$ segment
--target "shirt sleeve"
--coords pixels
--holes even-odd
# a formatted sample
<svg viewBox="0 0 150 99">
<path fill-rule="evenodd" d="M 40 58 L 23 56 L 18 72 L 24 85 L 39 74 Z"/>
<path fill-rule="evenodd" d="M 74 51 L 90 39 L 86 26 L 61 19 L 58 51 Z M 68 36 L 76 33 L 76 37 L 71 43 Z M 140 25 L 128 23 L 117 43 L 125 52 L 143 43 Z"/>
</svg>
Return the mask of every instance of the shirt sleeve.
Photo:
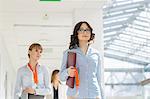
<svg viewBox="0 0 150 99">
<path fill-rule="evenodd" d="M 98 60 L 97 73 L 98 85 L 99 83 L 100 90 L 101 94 L 100 92 L 101 98 L 99 99 L 104 99 L 104 90 L 103 77 L 103 70 L 101 69 L 103 69 L 101 61 L 101 59 L 100 55 L 97 56 L 99 57 Z"/>
<path fill-rule="evenodd" d="M 64 82 L 65 81 L 66 81 L 69 75 L 68 74 L 67 67 L 66 69 L 67 59 L 67 52 L 66 50 L 63 54 L 62 65 L 61 64 L 60 76 L 60 80 Z"/>
<path fill-rule="evenodd" d="M 21 80 L 21 71 L 22 70 L 18 69 L 17 74 L 16 83 L 15 84 L 14 95 L 14 99 L 19 99 L 20 96 L 21 98 L 22 91 L 22 87 L 21 83 L 22 85 Z"/>
<path fill-rule="evenodd" d="M 49 73 L 46 67 L 43 66 L 43 71 L 44 83 L 45 85 L 44 86 L 46 87 L 42 88 L 37 88 L 35 89 L 36 95 L 50 95 L 51 94 L 50 81 Z"/>
</svg>

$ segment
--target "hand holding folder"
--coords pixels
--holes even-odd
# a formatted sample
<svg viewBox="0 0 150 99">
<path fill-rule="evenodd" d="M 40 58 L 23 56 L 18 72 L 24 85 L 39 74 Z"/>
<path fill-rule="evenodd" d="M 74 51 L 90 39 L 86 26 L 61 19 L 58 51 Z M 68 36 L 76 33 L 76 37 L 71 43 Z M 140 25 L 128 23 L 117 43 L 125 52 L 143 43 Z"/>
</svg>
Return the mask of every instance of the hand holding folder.
<svg viewBox="0 0 150 99">
<path fill-rule="evenodd" d="M 78 71 L 76 68 L 76 53 L 72 52 L 68 52 L 68 56 L 66 69 L 67 68 L 69 68 L 71 66 L 75 67 L 75 77 L 70 77 L 70 75 L 67 79 L 66 83 L 70 88 L 74 88 L 74 85 L 75 81 L 76 81 L 76 85 L 78 88 L 79 84 L 79 80 Z M 75 80 L 75 79 L 76 79 L 76 80 Z"/>
</svg>

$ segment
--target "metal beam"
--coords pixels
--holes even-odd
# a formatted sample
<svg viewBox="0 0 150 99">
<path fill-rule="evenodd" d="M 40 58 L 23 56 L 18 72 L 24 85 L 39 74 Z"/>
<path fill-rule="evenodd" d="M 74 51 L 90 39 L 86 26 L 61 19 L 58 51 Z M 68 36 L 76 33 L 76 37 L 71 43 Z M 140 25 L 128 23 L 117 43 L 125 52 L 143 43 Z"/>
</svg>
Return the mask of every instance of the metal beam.
<svg viewBox="0 0 150 99">
<path fill-rule="evenodd" d="M 140 83 L 105 83 L 105 85 L 114 86 L 114 85 L 117 86 L 131 86 L 135 85 L 136 86 L 140 85 Z"/>
<path fill-rule="evenodd" d="M 122 25 L 127 23 L 127 20 L 125 20 L 121 21 L 123 20 L 119 21 L 115 20 L 117 21 L 109 23 L 104 23 L 103 27 L 104 25 L 104 29 L 106 27 L 110 27 L 118 25 Z M 112 24 L 113 24 L 113 25 L 112 26 Z"/>
<path fill-rule="evenodd" d="M 127 35 L 132 37 L 136 37 L 136 38 L 144 39 L 144 40 L 150 41 L 150 38 L 147 37 L 146 35 L 139 34 L 138 36 L 136 33 L 130 32 L 130 31 L 128 32 L 128 31 L 125 31 L 126 33 L 125 33 L 124 32 L 122 33 L 123 35 Z M 142 37 L 145 36 L 145 37 Z M 143 42 L 146 43 L 146 42 Z M 130 33 L 129 32 L 130 32 Z M 131 33 L 132 33 L 132 34 Z M 140 35 L 140 36 L 139 36 Z M 147 38 L 146 37 L 147 37 Z"/>
<path fill-rule="evenodd" d="M 138 8 L 144 5 L 144 4 L 143 0 L 142 2 L 130 3 L 131 4 L 118 5 L 117 6 L 104 8 L 103 10 L 107 12 L 107 13 L 112 12 L 120 11 L 125 10 L 133 9 L 134 8 Z"/>
<path fill-rule="evenodd" d="M 132 40 L 131 42 L 128 38 L 128 40 L 115 38 L 115 40 L 117 40 L 127 43 L 131 44 Z M 140 43 L 133 42 L 133 44 L 140 45 Z M 112 41 L 110 40 L 106 40 L 106 41 L 103 42 L 110 42 Z M 143 46 L 150 47 L 149 45 L 145 45 Z M 107 44 L 111 45 L 110 44 L 113 44 L 111 43 L 109 44 L 110 43 L 107 43 Z M 109 46 L 104 47 L 107 48 Z M 145 43 L 147 42 L 142 42 Z"/>
<path fill-rule="evenodd" d="M 124 14 L 120 16 L 111 17 L 107 18 L 103 18 L 104 22 L 115 20 L 120 19 L 127 18 L 133 15 L 130 14 L 126 15 Z"/>
<path fill-rule="evenodd" d="M 107 38 L 112 37 L 117 35 L 119 34 L 113 33 L 115 34 L 105 35 L 104 33 L 104 38 Z"/>
<path fill-rule="evenodd" d="M 141 58 L 140 60 L 143 58 L 144 60 L 141 61 L 145 61 L 149 63 L 150 57 L 147 56 L 143 56 L 141 53 L 140 55 L 137 55 L 136 52 L 140 51 L 136 49 L 131 50 L 129 52 L 124 50 L 120 50 L 120 49 L 107 48 L 107 50 L 106 51 L 110 50 L 118 53 L 119 52 L 121 54 L 122 53 L 122 54 L 125 54 L 124 57 L 127 57 L 128 58 L 129 56 L 136 56 L 136 58 Z M 126 55 L 126 56 L 125 55 Z"/>
<path fill-rule="evenodd" d="M 116 43 L 118 44 L 114 43 L 116 44 L 112 43 L 111 45 L 112 45 L 124 48 L 131 50 L 135 50 L 136 49 L 132 47 L 134 46 L 127 46 L 124 44 L 120 44 Z M 140 52 L 146 53 L 144 54 L 150 53 L 150 52 L 144 50 L 140 50 Z M 108 47 L 108 49 L 109 49 L 109 48 Z M 147 57 L 148 57 L 148 56 L 147 55 Z M 150 56 L 149 57 L 150 59 Z"/>
<path fill-rule="evenodd" d="M 128 26 L 126 25 L 122 25 L 124 26 L 118 27 L 107 29 L 103 28 L 105 29 L 104 32 L 104 33 L 108 33 L 114 31 L 119 31 L 125 28 L 126 27 Z"/>
<path fill-rule="evenodd" d="M 139 17 L 139 18 L 134 19 L 141 22 L 149 23 L 150 21 L 149 19 L 146 20 Z"/>
<path fill-rule="evenodd" d="M 123 20 L 125 21 L 119 21 L 115 22 L 107 23 L 103 25 L 105 29 L 106 26 L 107 28 L 110 27 L 111 28 L 113 26 L 120 25 L 124 25 L 128 23 L 128 20 Z M 150 28 L 149 27 L 139 24 L 135 23 L 131 24 L 134 25 L 135 25 L 146 28 Z M 104 33 L 112 31 L 116 31 L 112 29 L 110 29 L 112 30 L 108 29 L 104 31 Z M 134 18 L 138 21 L 144 22 L 148 22 L 147 23 L 149 22 L 139 19 Z M 150 32 L 148 30 L 140 29 L 141 30 L 148 32 Z M 107 30 L 108 30 L 108 31 L 107 32 Z"/>
<path fill-rule="evenodd" d="M 142 31 L 149 32 L 150 29 L 149 29 L 150 27 L 149 26 L 144 26 L 145 25 L 137 24 L 137 23 L 134 23 L 132 24 L 133 26 L 131 28 L 134 28 L 134 26 L 137 26 L 143 28 L 139 30 L 142 30 Z M 149 24 L 148 22 L 147 24 Z M 139 28 L 138 29 L 139 29 Z"/>
<path fill-rule="evenodd" d="M 150 64 L 150 62 L 145 62 L 141 60 L 133 59 L 130 58 L 125 56 L 124 57 L 122 56 L 112 54 L 108 53 L 105 52 L 104 55 L 106 57 L 115 59 L 123 61 L 128 62 L 135 64 L 146 66 L 146 65 Z"/>
<path fill-rule="evenodd" d="M 150 21 L 150 18 L 149 17 L 139 16 L 138 15 L 137 20 L 139 18 L 146 19 Z"/>
<path fill-rule="evenodd" d="M 130 73 L 134 72 L 143 73 L 144 72 L 144 68 L 105 68 L 104 71 L 107 72 L 116 72 L 114 73 L 119 72 L 132 72 Z"/>
<path fill-rule="evenodd" d="M 104 16 L 103 18 L 105 19 L 106 18 L 119 16 L 126 15 L 130 15 L 131 13 L 131 15 L 141 12 L 139 11 L 144 11 L 144 8 L 139 8 L 135 11 L 129 12 L 124 12 L 112 15 L 110 14 Z"/>
<path fill-rule="evenodd" d="M 138 36 L 136 33 L 134 33 L 129 31 L 125 31 L 121 33 L 121 34 L 129 36 L 138 38 L 146 40 L 145 39 L 148 41 L 150 41 L 150 38 L 146 38 L 147 36 L 145 34 L 145 37 L 143 37 L 144 35 L 139 34 Z M 117 36 L 119 34 L 114 33 L 116 34 L 104 35 L 104 38 L 113 37 L 113 36 Z M 129 32 L 130 32 L 130 33 L 129 34 Z M 131 35 L 131 33 L 132 33 L 132 34 Z M 140 36 L 139 37 L 139 35 L 140 35 Z M 130 41 L 130 43 L 131 43 L 131 42 Z M 145 43 L 146 43 L 146 42 L 145 41 Z"/>
<path fill-rule="evenodd" d="M 150 32 L 149 30 L 146 30 L 135 27 L 132 27 L 132 28 L 137 30 L 142 31 Z"/>
</svg>

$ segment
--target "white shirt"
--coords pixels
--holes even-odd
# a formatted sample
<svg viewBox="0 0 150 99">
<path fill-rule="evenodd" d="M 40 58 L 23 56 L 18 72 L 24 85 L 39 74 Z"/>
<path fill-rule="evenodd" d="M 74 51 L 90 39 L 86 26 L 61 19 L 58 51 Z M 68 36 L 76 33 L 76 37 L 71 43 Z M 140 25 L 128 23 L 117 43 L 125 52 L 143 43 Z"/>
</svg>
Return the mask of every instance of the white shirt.
<svg viewBox="0 0 150 99">
<path fill-rule="evenodd" d="M 49 74 L 47 69 L 46 68 L 46 67 L 38 65 L 37 66 L 38 79 L 38 83 L 37 86 L 34 82 L 33 73 L 28 66 L 29 65 L 26 65 L 18 69 L 17 73 L 17 77 L 16 82 L 14 94 L 14 99 L 19 99 L 20 95 L 21 97 L 22 92 L 25 88 L 30 87 L 34 89 L 36 93 L 36 95 L 46 95 L 51 93 L 51 91 L 49 81 Z"/>
</svg>

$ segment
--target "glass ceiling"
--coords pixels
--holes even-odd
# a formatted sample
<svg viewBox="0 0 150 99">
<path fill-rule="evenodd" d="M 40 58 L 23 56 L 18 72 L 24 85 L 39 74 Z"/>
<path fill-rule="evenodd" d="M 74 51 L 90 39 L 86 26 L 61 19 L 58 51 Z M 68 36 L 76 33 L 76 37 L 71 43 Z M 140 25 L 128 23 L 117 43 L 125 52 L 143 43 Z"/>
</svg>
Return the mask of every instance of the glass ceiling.
<svg viewBox="0 0 150 99">
<path fill-rule="evenodd" d="M 104 76 L 107 93 L 107 95 L 132 95 L 137 95 L 135 96 L 143 95 L 142 92 L 142 88 L 140 84 L 140 82 L 146 78 L 148 77 L 144 74 L 150 71 L 150 0 L 112 0 L 112 3 L 108 5 L 105 5 L 103 9 L 104 14 L 103 18 L 104 34 L 104 55 L 105 57 L 104 62 L 105 68 L 105 72 Z"/>
<path fill-rule="evenodd" d="M 112 2 L 110 5 L 104 6 L 104 14 L 103 18 L 104 22 L 104 47 L 105 57 L 112 58 L 123 61 L 130 62 L 136 64 L 137 64 L 144 66 L 148 66 L 146 65 L 150 64 L 150 0 L 112 0 Z"/>
</svg>

